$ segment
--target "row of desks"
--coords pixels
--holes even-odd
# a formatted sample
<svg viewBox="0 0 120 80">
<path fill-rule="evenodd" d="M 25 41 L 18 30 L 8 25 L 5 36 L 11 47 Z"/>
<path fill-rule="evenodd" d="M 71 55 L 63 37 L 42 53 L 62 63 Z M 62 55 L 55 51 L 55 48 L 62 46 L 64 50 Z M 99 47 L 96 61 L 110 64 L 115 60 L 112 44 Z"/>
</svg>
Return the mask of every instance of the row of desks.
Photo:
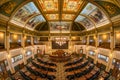
<svg viewBox="0 0 120 80">
<path fill-rule="evenodd" d="M 32 68 L 34 70 L 48 75 L 55 75 L 57 73 L 55 72 L 51 72 L 40 69 L 37 68 L 30 63 L 30 64 L 27 65 Z M 23 72 L 28 76 L 34 80 L 43 80 L 43 78 L 41 78 L 38 76 L 36 76 L 28 71 L 26 68 L 23 68 L 21 71 Z M 42 66 L 48 67 L 55 68 L 55 66 L 50 66 L 42 64 L 38 63 L 40 62 L 34 61 L 36 63 Z"/>
</svg>

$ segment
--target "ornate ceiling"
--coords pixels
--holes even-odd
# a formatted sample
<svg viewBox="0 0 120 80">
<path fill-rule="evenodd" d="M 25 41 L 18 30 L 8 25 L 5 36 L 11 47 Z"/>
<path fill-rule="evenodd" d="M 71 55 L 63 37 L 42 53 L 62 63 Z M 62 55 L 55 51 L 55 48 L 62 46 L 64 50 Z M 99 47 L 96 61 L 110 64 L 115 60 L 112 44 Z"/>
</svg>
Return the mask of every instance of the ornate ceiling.
<svg viewBox="0 0 120 80">
<path fill-rule="evenodd" d="M 39 32 L 40 30 L 41 29 L 47 30 L 49 29 L 45 29 L 43 26 L 48 25 L 49 26 L 45 26 L 51 30 L 50 26 L 49 24 L 51 24 L 51 21 L 54 28 L 58 28 L 60 26 L 64 27 L 66 26 L 71 26 L 75 24 L 72 23 L 75 22 L 76 28 L 74 28 L 72 29 L 77 29 L 78 22 L 81 26 L 78 27 L 84 26 L 84 30 L 89 30 L 97 28 L 105 25 L 110 23 L 111 22 L 110 20 L 111 18 L 120 14 L 120 1 L 118 0 L 1 0 L 0 3 L 0 20 L 5 18 L 2 18 L 1 15 L 8 17 L 8 23 L 17 25 L 21 27 L 25 27 L 26 28 L 32 30 L 36 29 L 36 25 L 37 27 L 39 26 L 41 27 L 40 23 L 44 23 L 42 27 L 42 28 L 39 28 Z M 69 29 L 66 28 L 66 31 L 70 30 L 71 28 L 69 27 Z M 62 25 L 61 26 L 61 21 L 64 24 Z M 57 23 L 54 24 L 54 21 L 55 22 Z M 54 27 L 56 25 L 58 26 Z M 79 28 L 80 30 L 82 29 L 80 28 Z M 70 22 L 70 25 L 69 24 Z"/>
<path fill-rule="evenodd" d="M 80 10 L 81 8 L 82 10 L 82 5 L 84 4 L 86 0 L 38 0 L 38 5 L 41 5 L 39 6 L 46 19 L 49 21 L 63 21 L 61 20 L 66 21 L 73 21 L 77 15 L 76 15 Z"/>
</svg>

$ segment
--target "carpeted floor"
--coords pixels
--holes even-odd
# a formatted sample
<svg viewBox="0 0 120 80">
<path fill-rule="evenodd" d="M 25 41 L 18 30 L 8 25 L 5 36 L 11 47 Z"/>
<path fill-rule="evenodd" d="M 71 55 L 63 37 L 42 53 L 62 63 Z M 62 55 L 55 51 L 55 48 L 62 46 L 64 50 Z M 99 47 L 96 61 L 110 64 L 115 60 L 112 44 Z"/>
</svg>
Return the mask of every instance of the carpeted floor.
<svg viewBox="0 0 120 80">
<path fill-rule="evenodd" d="M 57 70 L 56 76 L 56 80 L 66 80 L 66 77 L 65 79 L 66 75 L 64 71 L 65 71 L 65 68 L 63 67 L 64 63 L 57 63 L 58 68 L 57 66 L 56 70 Z"/>
</svg>

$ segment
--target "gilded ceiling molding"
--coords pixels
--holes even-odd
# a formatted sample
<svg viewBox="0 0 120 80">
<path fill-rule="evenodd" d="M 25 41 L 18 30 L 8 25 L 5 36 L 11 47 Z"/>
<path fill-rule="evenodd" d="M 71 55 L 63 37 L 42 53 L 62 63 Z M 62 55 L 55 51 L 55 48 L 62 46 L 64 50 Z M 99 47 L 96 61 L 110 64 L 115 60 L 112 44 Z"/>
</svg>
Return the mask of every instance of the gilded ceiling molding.
<svg viewBox="0 0 120 80">
<path fill-rule="evenodd" d="M 87 28 L 81 23 L 83 22 L 76 22 L 82 25 L 85 29 L 87 32 Z"/>
</svg>

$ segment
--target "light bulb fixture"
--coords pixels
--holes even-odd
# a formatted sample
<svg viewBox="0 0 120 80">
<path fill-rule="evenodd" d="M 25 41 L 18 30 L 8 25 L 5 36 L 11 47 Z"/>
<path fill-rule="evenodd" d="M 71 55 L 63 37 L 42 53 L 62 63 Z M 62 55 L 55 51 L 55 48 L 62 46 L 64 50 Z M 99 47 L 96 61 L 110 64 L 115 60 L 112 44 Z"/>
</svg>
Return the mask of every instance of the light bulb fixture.
<svg viewBox="0 0 120 80">
<path fill-rule="evenodd" d="M 67 38 L 66 40 L 66 38 L 58 37 L 56 39 L 55 37 L 55 42 L 61 46 L 66 43 Z"/>
</svg>

